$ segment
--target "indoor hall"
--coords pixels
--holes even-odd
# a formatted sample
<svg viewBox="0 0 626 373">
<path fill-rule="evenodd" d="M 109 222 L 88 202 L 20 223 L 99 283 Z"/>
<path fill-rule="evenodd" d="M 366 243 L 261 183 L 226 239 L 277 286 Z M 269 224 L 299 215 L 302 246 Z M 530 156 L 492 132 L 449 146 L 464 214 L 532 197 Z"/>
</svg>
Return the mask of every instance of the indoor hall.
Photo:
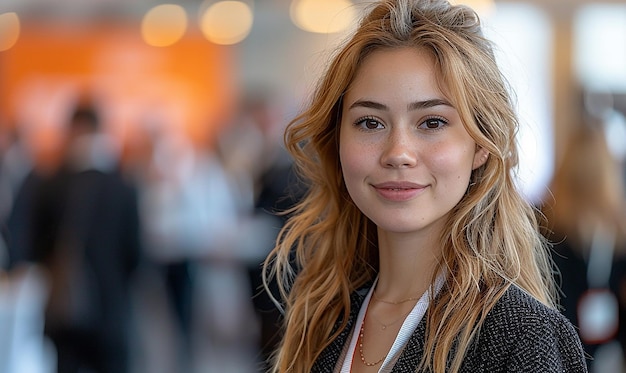
<svg viewBox="0 0 626 373">
<path fill-rule="evenodd" d="M 127 372 L 260 372 L 276 340 L 279 311 L 261 290 L 260 267 L 284 221 L 273 212 L 291 205 L 303 193 L 282 143 L 283 128 L 303 109 L 330 57 L 371 1 L 365 0 L 191 0 L 164 2 L 145 0 L 3 0 L 0 4 L 0 321 L 0 373 L 54 373 L 60 348 L 44 335 L 45 305 L 55 291 L 48 272 L 32 256 L 32 216 L 25 216 L 35 198 L 28 187 L 31 173 L 47 175 L 57 170 L 71 149 L 75 162 L 115 173 L 129 203 L 119 204 L 124 214 L 96 224 L 104 228 L 113 221 L 133 248 L 124 267 L 88 268 L 87 276 L 120 271 L 125 274 L 114 282 L 120 293 L 100 304 L 101 310 L 123 298 L 118 319 L 126 346 Z M 495 41 L 497 57 L 513 90 L 521 120 L 519 186 L 530 201 L 545 210 L 560 202 L 551 185 L 580 126 L 600 130 L 608 156 L 594 161 L 612 163 L 615 186 L 624 188 L 626 170 L 626 2 L 617 0 L 457 1 L 472 6 L 483 18 L 486 36 Z M 619 274 L 622 251 L 611 236 L 594 236 L 600 244 L 583 249 L 573 277 L 588 279 L 580 291 L 563 299 L 574 302 L 570 309 L 596 359 L 589 365 L 592 372 L 615 372 L 623 369 L 621 341 L 626 340 L 619 325 L 624 323 L 621 293 L 626 291 Z M 70 142 L 70 121 L 77 112 L 97 115 L 98 129 L 87 141 Z M 610 289 L 611 296 L 578 310 L 579 297 L 594 289 Z M 83 208 L 104 199 L 77 200 Z M 560 242 L 562 237 L 547 232 L 548 238 Z M 96 265 L 111 256 L 96 256 Z M 60 269 L 61 274 L 71 273 L 69 265 Z M 109 238 L 114 227 L 101 232 Z M 566 280 L 565 268 L 557 281 Z"/>
</svg>

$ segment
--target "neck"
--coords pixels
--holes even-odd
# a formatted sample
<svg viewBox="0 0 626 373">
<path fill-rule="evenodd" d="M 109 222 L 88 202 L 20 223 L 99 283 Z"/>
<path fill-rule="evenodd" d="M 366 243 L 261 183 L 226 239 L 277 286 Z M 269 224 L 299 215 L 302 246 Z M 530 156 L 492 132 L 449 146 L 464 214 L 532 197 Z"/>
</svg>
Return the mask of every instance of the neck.
<svg viewBox="0 0 626 373">
<path fill-rule="evenodd" d="M 384 234 L 379 236 L 379 251 L 380 265 L 375 296 L 380 299 L 392 302 L 396 302 L 411 298 L 420 297 L 429 286 L 439 261 L 440 253 L 439 245 L 431 241 L 393 235 Z"/>
</svg>

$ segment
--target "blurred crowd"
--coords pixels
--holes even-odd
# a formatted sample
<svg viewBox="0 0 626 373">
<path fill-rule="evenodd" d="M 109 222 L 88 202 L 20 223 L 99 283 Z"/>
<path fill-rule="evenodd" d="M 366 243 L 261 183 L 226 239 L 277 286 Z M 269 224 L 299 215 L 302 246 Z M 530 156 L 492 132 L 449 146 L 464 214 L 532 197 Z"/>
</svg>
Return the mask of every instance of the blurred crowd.
<svg viewBox="0 0 626 373">
<path fill-rule="evenodd" d="M 190 140 L 184 133 L 151 123 L 129 144 L 120 144 L 103 126 L 104 109 L 88 97 L 80 97 L 68 109 L 59 153 L 39 163 L 17 131 L 3 131 L 0 144 L 0 265 L 0 372 L 12 373 L 127 372 L 260 372 L 275 342 L 280 314 L 261 286 L 261 265 L 286 217 L 281 213 L 294 204 L 304 190 L 293 172 L 290 160 L 282 146 L 283 117 L 272 98 L 262 93 L 246 96 L 232 123 L 223 126 L 215 138 L 198 143 Z"/>
<path fill-rule="evenodd" d="M 0 373 L 261 372 L 278 338 L 280 313 L 261 285 L 261 266 L 287 216 L 283 214 L 303 195 L 305 187 L 294 173 L 291 161 L 281 144 L 285 118 L 270 96 L 259 93 L 247 95 L 232 121 L 206 142 L 191 141 L 184 133 L 151 122 L 130 142 L 122 145 L 103 128 L 103 109 L 96 101 L 82 96 L 68 108 L 59 154 L 50 154 L 40 163 L 17 130 L 1 132 L 0 143 Z M 624 372 L 626 337 L 626 189 L 624 181 L 626 145 L 626 122 L 624 115 L 588 96 L 579 123 L 573 123 L 540 208 L 546 217 L 546 238 L 551 241 L 563 313 L 577 326 L 588 355 L 590 372 Z"/>
</svg>

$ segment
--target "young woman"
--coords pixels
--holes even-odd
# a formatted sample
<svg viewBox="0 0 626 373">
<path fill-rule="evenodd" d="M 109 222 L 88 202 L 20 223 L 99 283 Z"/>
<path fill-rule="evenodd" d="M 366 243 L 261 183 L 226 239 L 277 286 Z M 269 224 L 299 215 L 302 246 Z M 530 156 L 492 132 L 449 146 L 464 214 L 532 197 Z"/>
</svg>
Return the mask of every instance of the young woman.
<svg viewBox="0 0 626 373">
<path fill-rule="evenodd" d="M 311 188 L 293 212 L 266 264 L 266 281 L 277 278 L 286 310 L 283 339 L 274 361 L 274 372 L 585 372 L 586 368 L 580 342 L 571 324 L 554 308 L 551 265 L 532 207 L 518 194 L 512 174 L 517 162 L 515 135 L 518 123 L 509 94 L 488 42 L 482 37 L 478 17 L 469 8 L 435 0 L 389 0 L 376 3 L 356 32 L 333 59 L 307 109 L 287 127 L 286 144 Z"/>
</svg>

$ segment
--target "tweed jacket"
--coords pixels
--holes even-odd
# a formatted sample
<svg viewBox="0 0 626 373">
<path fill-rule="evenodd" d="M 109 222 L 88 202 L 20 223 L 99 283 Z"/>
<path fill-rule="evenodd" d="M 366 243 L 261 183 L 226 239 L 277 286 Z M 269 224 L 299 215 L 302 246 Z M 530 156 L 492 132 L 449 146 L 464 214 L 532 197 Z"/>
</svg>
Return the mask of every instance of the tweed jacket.
<svg viewBox="0 0 626 373">
<path fill-rule="evenodd" d="M 544 305 L 517 287 L 511 286 L 488 314 L 479 335 L 467 352 L 460 373 L 509 373 L 513 372 L 552 373 L 582 373 L 587 371 L 584 353 L 577 332 L 568 320 L 559 312 Z M 315 363 L 312 372 L 326 373 L 333 372 L 344 347 L 350 337 L 359 311 L 368 289 L 364 289 L 353 293 L 350 318 L 347 326 L 341 333 L 322 353 Z M 426 325 L 424 316 L 405 347 L 392 371 L 400 373 L 415 372 L 423 353 Z"/>
</svg>

